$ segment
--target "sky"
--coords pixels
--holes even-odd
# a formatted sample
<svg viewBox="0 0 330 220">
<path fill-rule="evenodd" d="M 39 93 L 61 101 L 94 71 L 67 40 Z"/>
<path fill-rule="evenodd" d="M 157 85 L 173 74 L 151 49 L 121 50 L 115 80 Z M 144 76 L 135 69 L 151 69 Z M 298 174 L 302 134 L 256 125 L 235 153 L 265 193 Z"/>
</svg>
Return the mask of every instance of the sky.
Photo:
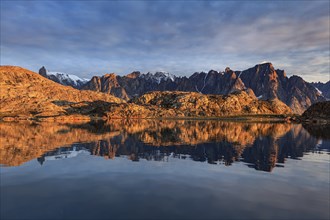
<svg viewBox="0 0 330 220">
<path fill-rule="evenodd" d="M 288 75 L 300 75 L 307 81 L 329 81 L 330 57 L 330 2 L 326 0 L 302 1 L 297 0 L 275 1 L 194 1 L 150 1 L 128 0 L 124 1 L 84 0 L 66 1 L 36 0 L 16 1 L 1 0 L 1 65 L 17 65 L 36 71 L 43 65 L 50 71 L 58 71 L 70 73 L 86 78 L 113 72 L 123 76 L 133 71 L 149 72 L 166 71 L 181 76 L 188 76 L 195 72 L 214 70 L 223 71 L 227 66 L 234 70 L 244 70 L 264 61 L 272 62 L 276 69 L 284 69 Z"/>
</svg>

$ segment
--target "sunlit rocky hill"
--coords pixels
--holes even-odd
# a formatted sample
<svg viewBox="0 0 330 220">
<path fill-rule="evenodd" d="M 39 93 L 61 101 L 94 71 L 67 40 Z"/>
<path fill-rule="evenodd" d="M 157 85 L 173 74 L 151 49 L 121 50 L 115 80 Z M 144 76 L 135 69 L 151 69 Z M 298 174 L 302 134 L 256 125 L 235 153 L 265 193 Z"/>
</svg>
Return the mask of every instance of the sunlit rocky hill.
<svg viewBox="0 0 330 220">
<path fill-rule="evenodd" d="M 267 114 L 292 114 L 291 109 L 281 101 L 277 99 L 266 101 L 258 100 L 254 95 L 252 91 L 246 90 L 248 91 L 239 91 L 226 95 L 206 95 L 194 92 L 150 92 L 131 100 L 130 102 L 144 107 L 153 114 L 152 109 L 162 108 L 169 112 L 166 114 L 178 115 L 184 117 L 218 117 L 225 116 L 244 115 Z M 135 113 L 139 115 L 139 112 Z"/>
<path fill-rule="evenodd" d="M 1 89 L 0 102 L 0 117 L 9 116 L 18 117 L 22 119 L 33 118 L 44 118 L 64 116 L 68 116 L 75 117 L 76 114 L 80 118 L 86 117 L 87 119 L 91 116 L 79 110 L 78 106 L 85 106 L 84 102 L 89 102 L 100 101 L 112 103 L 120 103 L 125 101 L 111 95 L 89 91 L 81 91 L 68 86 L 61 85 L 43 77 L 36 73 L 20 67 L 10 66 L 0 66 L 0 85 Z M 77 108 L 72 107 L 74 104 Z"/>
</svg>

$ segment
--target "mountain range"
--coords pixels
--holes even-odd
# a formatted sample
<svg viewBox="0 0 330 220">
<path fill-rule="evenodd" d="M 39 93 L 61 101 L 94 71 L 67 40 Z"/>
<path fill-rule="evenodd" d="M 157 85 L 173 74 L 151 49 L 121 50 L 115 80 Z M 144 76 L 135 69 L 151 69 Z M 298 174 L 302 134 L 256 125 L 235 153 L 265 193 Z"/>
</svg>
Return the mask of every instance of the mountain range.
<svg viewBox="0 0 330 220">
<path fill-rule="evenodd" d="M 131 89 L 136 88 L 148 90 L 157 89 L 156 85 L 162 85 L 167 88 L 169 82 L 174 84 L 179 79 L 168 74 L 158 74 L 157 78 L 152 78 L 156 75 L 147 75 L 141 76 L 135 73 L 124 77 L 119 77 L 112 74 L 108 74 L 102 77 L 98 84 L 103 92 L 88 90 L 87 85 L 94 86 L 94 81 L 92 80 L 86 83 L 80 90 L 57 83 L 39 74 L 23 68 L 14 66 L 0 66 L 0 85 L 1 89 L 0 100 L 0 120 L 8 121 L 13 120 L 63 121 L 100 120 L 109 120 L 115 118 L 184 118 L 217 117 L 259 115 L 280 115 L 281 119 L 293 114 L 292 110 L 285 104 L 277 98 L 270 100 L 261 100 L 256 97 L 251 89 L 234 89 L 240 79 L 234 79 L 232 85 L 220 88 L 224 90 L 229 88 L 232 92 L 227 95 L 217 95 L 203 94 L 199 92 L 165 91 L 149 91 L 138 97 L 134 97 L 128 101 L 110 94 L 106 94 L 116 89 L 123 94 L 130 95 L 133 90 L 126 89 L 122 86 L 125 85 Z M 187 78 L 178 78 L 181 80 L 186 80 L 188 86 L 191 81 Z M 105 79 L 109 80 L 106 83 L 101 81 Z M 143 87 L 137 83 L 145 83 Z M 94 77 L 96 83 L 98 78 Z M 45 74 L 49 77 L 52 74 Z M 151 85 L 156 87 L 146 87 Z M 118 79 L 121 80 L 119 84 Z"/>
<path fill-rule="evenodd" d="M 47 70 L 43 67 L 39 70 L 39 74 L 47 78 L 64 85 L 68 85 L 81 90 L 90 90 L 110 94 L 127 101 L 135 97 L 138 97 L 150 91 L 173 91 L 196 92 L 204 94 L 219 95 L 228 95 L 234 92 L 250 89 L 259 100 L 274 100 L 278 99 L 288 105 L 294 113 L 301 114 L 310 106 L 314 103 L 326 100 L 330 95 L 330 83 L 309 83 L 298 76 L 287 77 L 284 70 L 275 69 L 271 63 L 263 63 L 242 71 L 233 71 L 228 67 L 223 71 L 210 70 L 209 72 L 196 72 L 189 77 L 183 76 L 179 77 L 166 72 L 160 72 L 143 74 L 137 71 L 124 76 L 119 76 L 114 73 L 106 74 L 102 76 L 93 76 L 91 80 L 77 80 L 76 76 L 69 80 L 63 80 L 62 75 L 57 74 L 47 74 Z"/>
</svg>

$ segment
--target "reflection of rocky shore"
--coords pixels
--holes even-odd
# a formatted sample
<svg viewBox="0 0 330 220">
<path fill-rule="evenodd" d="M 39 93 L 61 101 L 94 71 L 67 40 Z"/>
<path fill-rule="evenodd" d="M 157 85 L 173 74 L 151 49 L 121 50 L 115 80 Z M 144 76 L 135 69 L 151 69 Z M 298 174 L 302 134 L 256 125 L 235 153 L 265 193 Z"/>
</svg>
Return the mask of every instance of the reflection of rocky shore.
<svg viewBox="0 0 330 220">
<path fill-rule="evenodd" d="M 76 125 L 73 127 L 63 124 L 44 123 L 38 124 L 23 122 L 21 123 L 0 123 L 0 164 L 4 164 L 10 166 L 16 166 L 33 159 L 47 152 L 62 146 L 69 146 L 74 143 L 79 142 L 89 142 L 107 138 L 121 134 L 115 131 L 101 134 L 92 132 L 83 127 L 80 128 Z"/>
<path fill-rule="evenodd" d="M 229 165 L 236 161 L 243 161 L 258 170 L 270 171 L 279 163 L 284 163 L 287 157 L 295 158 L 303 156 L 303 152 L 307 151 L 316 146 L 317 140 L 309 135 L 300 125 L 295 125 L 275 123 L 241 123 L 217 121 L 179 121 L 175 120 L 169 121 L 146 120 L 134 121 L 122 121 L 118 120 L 107 124 L 34 124 L 20 123 L 12 124 L 6 123 L 0 124 L 1 131 L 0 136 L 1 146 L 0 163 L 10 166 L 15 166 L 36 158 L 41 162 L 48 158 L 65 158 L 69 154 L 76 154 L 78 150 L 87 150 L 93 155 L 111 158 L 124 155 L 135 162 L 141 159 L 154 160 L 167 160 L 172 157 L 184 159 L 188 157 L 195 161 L 206 161 L 211 164 L 218 163 Z M 73 145 L 70 148 L 57 149 L 60 147 Z M 84 141 L 84 144 L 71 144 Z"/>
<path fill-rule="evenodd" d="M 316 137 L 324 139 L 330 140 L 330 123 L 323 124 L 307 123 L 303 123 L 303 127 L 311 134 Z"/>
</svg>

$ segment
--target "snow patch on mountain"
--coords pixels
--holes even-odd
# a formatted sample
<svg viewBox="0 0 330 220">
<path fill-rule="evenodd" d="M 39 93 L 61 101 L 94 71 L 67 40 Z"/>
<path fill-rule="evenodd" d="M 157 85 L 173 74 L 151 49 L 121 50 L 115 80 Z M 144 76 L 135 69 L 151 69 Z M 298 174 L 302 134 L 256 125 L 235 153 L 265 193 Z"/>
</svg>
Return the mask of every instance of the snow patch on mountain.
<svg viewBox="0 0 330 220">
<path fill-rule="evenodd" d="M 322 91 L 321 91 L 316 87 L 314 87 L 320 95 L 322 95 Z"/>
<path fill-rule="evenodd" d="M 81 78 L 75 75 L 65 73 L 61 72 L 50 72 L 48 70 L 46 74 L 49 76 L 54 76 L 63 84 L 67 84 L 69 82 L 75 85 L 79 85 L 80 84 L 85 83 L 90 80 L 89 79 Z"/>
<path fill-rule="evenodd" d="M 239 75 L 238 76 L 239 79 L 244 71 L 240 71 Z"/>
<path fill-rule="evenodd" d="M 159 84 L 163 81 L 165 81 L 170 80 L 174 82 L 176 78 L 176 76 L 167 72 L 160 72 L 152 73 L 148 72 L 147 74 L 141 74 L 140 77 L 146 79 L 146 80 L 150 80 Z"/>
</svg>

